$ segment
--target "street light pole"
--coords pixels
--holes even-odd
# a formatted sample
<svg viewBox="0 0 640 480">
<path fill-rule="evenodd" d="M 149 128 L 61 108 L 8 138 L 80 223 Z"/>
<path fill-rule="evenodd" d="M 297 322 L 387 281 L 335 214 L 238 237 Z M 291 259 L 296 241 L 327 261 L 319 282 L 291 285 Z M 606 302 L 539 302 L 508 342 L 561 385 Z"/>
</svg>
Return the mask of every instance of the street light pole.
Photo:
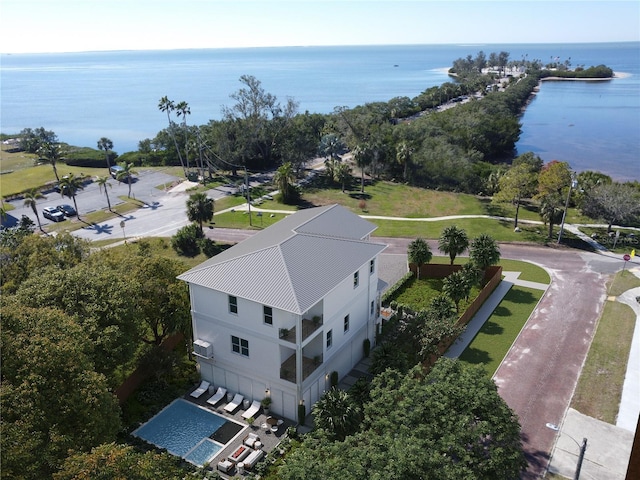
<svg viewBox="0 0 640 480">
<path fill-rule="evenodd" d="M 587 439 L 588 438 L 584 437 L 582 443 L 580 446 L 580 452 L 576 469 L 574 477 L 574 480 L 579 480 L 579 478 L 583 461 L 585 453 L 587 446 Z"/>
<path fill-rule="evenodd" d="M 579 444 L 572 436 L 565 432 L 561 432 L 573 441 L 579 448 L 579 455 L 575 472 L 574 476 L 574 480 L 579 480 L 579 478 L 587 446 L 587 439 L 585 436 L 583 439 L 582 444 Z M 547 423 L 546 426 L 548 428 L 555 431 L 560 431 L 560 427 L 558 425 L 551 423 Z"/>
<path fill-rule="evenodd" d="M 572 190 L 574 188 L 577 186 L 577 182 L 572 174 L 572 177 L 567 196 L 562 218 L 561 226 L 557 242 L 557 245 L 561 243 L 567 211 Z"/>
</svg>

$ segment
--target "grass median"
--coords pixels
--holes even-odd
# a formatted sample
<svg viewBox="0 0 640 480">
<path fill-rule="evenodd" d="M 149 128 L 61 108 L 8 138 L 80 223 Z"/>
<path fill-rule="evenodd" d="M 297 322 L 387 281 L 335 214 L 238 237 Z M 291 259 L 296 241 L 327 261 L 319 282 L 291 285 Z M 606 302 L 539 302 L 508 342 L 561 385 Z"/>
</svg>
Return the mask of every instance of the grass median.
<svg viewBox="0 0 640 480">
<path fill-rule="evenodd" d="M 505 296 L 501 302 L 460 357 L 460 361 L 471 364 L 479 364 L 484 367 L 488 376 L 492 377 L 538 303 L 544 292 L 541 290 L 518 286 L 513 286 Z"/>
<path fill-rule="evenodd" d="M 615 425 L 622 393 L 622 389 L 627 368 L 630 348 L 637 316 L 629 306 L 615 301 L 607 300 L 597 327 L 570 406 L 583 414 Z M 613 277 L 608 289 L 611 299 L 630 289 L 640 286 L 640 279 L 628 271 L 621 271 Z"/>
</svg>

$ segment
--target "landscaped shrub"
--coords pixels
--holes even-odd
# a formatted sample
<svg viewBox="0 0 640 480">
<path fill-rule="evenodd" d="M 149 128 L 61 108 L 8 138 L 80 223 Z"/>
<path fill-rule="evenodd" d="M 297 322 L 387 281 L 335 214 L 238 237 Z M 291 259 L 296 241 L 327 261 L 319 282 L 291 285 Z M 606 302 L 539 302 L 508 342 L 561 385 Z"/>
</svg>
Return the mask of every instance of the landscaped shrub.
<svg viewBox="0 0 640 480">
<path fill-rule="evenodd" d="M 332 371 L 330 375 L 330 383 L 331 387 L 336 387 L 338 384 L 339 377 L 338 376 L 338 372 L 336 371 Z"/>
<path fill-rule="evenodd" d="M 392 286 L 384 292 L 381 298 L 381 302 L 383 306 L 389 306 L 389 302 L 394 299 L 397 294 L 414 276 L 412 272 L 408 272 Z"/>
<path fill-rule="evenodd" d="M 202 234 L 199 228 L 196 224 L 190 224 L 180 229 L 171 239 L 172 248 L 180 255 L 191 257 L 198 255 L 200 252 L 200 246 L 199 241 L 202 237 Z"/>
</svg>

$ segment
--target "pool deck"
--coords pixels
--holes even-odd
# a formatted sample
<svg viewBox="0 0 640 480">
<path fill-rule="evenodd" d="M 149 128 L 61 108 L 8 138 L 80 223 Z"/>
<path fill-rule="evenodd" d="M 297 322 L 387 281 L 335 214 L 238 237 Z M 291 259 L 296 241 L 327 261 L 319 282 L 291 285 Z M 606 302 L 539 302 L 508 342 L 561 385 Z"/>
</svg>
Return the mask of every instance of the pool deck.
<svg viewBox="0 0 640 480">
<path fill-rule="evenodd" d="M 266 429 L 261 426 L 266 423 L 267 416 L 281 419 L 274 415 L 265 415 L 262 408 L 256 417 L 253 425 L 249 425 L 242 415 L 245 410 L 242 404 L 232 415 L 225 411 L 224 406 L 228 403 L 222 400 L 215 408 L 205 402 L 213 393 L 206 393 L 197 399 L 190 396 L 191 390 L 184 395 L 183 399 L 198 405 L 223 417 L 234 421 L 245 426 L 235 437 L 222 448 L 210 462 L 210 467 L 224 478 L 232 478 L 242 476 L 237 473 L 237 469 L 235 469 L 229 474 L 219 471 L 217 467 L 218 462 L 228 457 L 239 447 L 243 444 L 243 439 L 250 433 L 256 433 L 259 437 L 265 456 L 258 462 L 263 462 L 266 455 L 274 449 L 285 435 L 288 427 L 295 426 L 295 423 L 283 418 L 284 422 L 275 433 L 268 428 Z M 245 475 L 250 474 L 245 469 Z"/>
</svg>

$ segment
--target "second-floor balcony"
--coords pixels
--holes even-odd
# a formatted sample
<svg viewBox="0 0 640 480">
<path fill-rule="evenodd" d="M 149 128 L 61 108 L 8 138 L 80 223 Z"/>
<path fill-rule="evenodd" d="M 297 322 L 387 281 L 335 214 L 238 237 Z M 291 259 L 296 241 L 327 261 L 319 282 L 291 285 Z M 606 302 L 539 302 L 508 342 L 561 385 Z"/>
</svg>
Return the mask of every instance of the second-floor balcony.
<svg viewBox="0 0 640 480">
<path fill-rule="evenodd" d="M 306 340 L 308 337 L 321 327 L 323 323 L 322 318 L 318 316 L 311 319 L 303 318 L 302 323 L 302 341 Z M 296 343 L 296 326 L 289 329 L 283 328 L 279 328 L 279 338 L 292 343 Z"/>
<path fill-rule="evenodd" d="M 294 383 L 296 382 L 296 356 L 294 353 L 281 364 L 280 375 L 281 379 Z M 323 363 L 323 355 L 318 355 L 313 358 L 302 356 L 303 364 L 303 381 Z"/>
</svg>

